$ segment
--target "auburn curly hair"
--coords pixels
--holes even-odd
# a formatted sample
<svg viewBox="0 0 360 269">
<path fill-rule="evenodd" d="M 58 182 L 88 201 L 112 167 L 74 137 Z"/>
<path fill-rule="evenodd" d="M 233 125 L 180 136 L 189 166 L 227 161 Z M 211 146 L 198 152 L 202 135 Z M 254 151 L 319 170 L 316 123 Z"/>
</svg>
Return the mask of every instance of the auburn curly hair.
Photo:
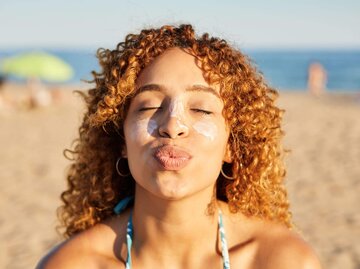
<svg viewBox="0 0 360 269">
<path fill-rule="evenodd" d="M 131 175 L 120 176 L 116 171 L 115 164 L 125 143 L 123 133 L 123 125 L 131 99 L 135 94 L 135 82 L 140 72 L 156 57 L 169 48 L 178 47 L 188 50 L 198 59 L 206 81 L 210 84 L 217 83 L 220 87 L 220 94 L 224 103 L 223 115 L 231 131 L 228 141 L 233 160 L 231 164 L 224 164 L 223 169 L 227 175 L 232 175 L 233 180 L 226 179 L 220 173 L 216 185 L 216 198 L 226 201 L 232 213 L 241 212 L 248 216 L 253 216 L 281 223 L 291 228 L 291 217 L 287 195 L 283 182 L 286 173 L 282 159 L 284 151 L 281 147 L 280 140 L 283 135 L 281 124 L 283 111 L 273 104 L 278 95 L 276 91 L 268 86 L 261 75 L 246 56 L 222 39 L 211 37 L 206 33 L 200 37 L 195 35 L 192 25 L 167 26 L 156 29 L 146 29 L 137 34 L 129 34 L 114 50 L 98 49 L 97 56 L 103 71 L 99 73 L 92 71 L 96 87 L 83 94 L 87 109 L 72 150 L 65 150 L 66 155 L 73 161 L 67 174 L 68 189 L 63 192 L 61 196 L 63 203 L 58 212 L 62 227 L 66 229 L 64 235 L 69 237 L 84 230 L 113 215 L 113 208 L 119 200 L 134 194 L 135 182 Z M 127 163 L 120 163 L 120 171 L 128 170 Z"/>
</svg>

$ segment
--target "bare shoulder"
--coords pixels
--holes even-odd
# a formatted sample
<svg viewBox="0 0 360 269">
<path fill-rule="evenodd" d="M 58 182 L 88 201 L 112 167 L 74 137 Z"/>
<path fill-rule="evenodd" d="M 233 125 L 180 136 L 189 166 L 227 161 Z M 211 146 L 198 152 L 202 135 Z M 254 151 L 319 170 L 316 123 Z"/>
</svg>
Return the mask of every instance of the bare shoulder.
<svg viewBox="0 0 360 269">
<path fill-rule="evenodd" d="M 256 262 L 257 268 L 272 269 L 292 268 L 295 269 L 321 269 L 320 263 L 312 248 L 296 233 L 287 229 L 288 228 L 273 224 L 265 224 L 266 229 L 259 233 L 259 245 Z"/>
<path fill-rule="evenodd" d="M 126 222 L 116 219 L 111 219 L 103 223 L 98 224 L 91 228 L 76 235 L 56 246 L 45 256 L 41 259 L 36 268 L 39 269 L 43 269 L 82 268 L 112 268 L 114 267 L 121 268 L 120 264 L 122 259 L 120 253 L 121 242 L 123 239 L 121 235 L 118 231 L 126 231 Z M 116 255 L 115 248 L 119 248 L 119 256 Z M 124 226 L 117 229 L 116 225 Z"/>
<path fill-rule="evenodd" d="M 227 230 L 227 235 L 230 258 L 233 267 L 238 268 L 285 269 L 291 268 L 294 269 L 321 269 L 320 262 L 312 249 L 298 234 L 281 225 L 258 219 L 247 217 L 240 213 L 226 213 L 225 227 Z M 224 207 L 223 211 L 227 211 Z"/>
<path fill-rule="evenodd" d="M 67 240 L 56 246 L 45 256 L 41 259 L 36 268 L 36 269 L 71 268 L 96 268 L 96 260 L 86 245 L 85 241 L 81 233 L 79 235 Z"/>
</svg>

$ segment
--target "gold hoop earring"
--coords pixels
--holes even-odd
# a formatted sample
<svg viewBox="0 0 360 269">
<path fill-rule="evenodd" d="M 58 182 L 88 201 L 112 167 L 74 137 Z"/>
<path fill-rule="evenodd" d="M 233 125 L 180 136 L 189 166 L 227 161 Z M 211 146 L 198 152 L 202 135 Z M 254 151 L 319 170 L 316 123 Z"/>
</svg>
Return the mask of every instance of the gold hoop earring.
<svg viewBox="0 0 360 269">
<path fill-rule="evenodd" d="M 222 176 L 229 180 L 233 180 L 236 178 L 232 176 L 231 177 L 226 175 L 223 171 L 222 166 L 220 171 L 222 175 Z"/>
<path fill-rule="evenodd" d="M 120 175 L 122 177 L 126 177 L 130 175 L 131 174 L 130 172 L 127 174 L 122 174 L 120 171 L 118 165 L 119 167 L 119 163 L 122 158 L 120 157 L 119 157 L 116 162 L 116 166 L 115 164 L 116 170 L 119 176 Z"/>
</svg>

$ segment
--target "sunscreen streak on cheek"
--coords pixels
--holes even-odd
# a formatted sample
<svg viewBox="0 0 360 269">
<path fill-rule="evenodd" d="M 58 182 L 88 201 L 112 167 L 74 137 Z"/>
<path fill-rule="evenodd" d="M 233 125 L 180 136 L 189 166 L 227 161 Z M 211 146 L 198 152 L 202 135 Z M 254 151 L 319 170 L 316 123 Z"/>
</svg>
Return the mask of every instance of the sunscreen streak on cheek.
<svg viewBox="0 0 360 269">
<path fill-rule="evenodd" d="M 148 139 L 151 136 L 153 136 L 154 132 L 158 127 L 157 121 L 149 119 L 144 119 L 136 122 L 131 133 L 132 135 L 132 139 L 135 140 L 143 141 Z"/>
<path fill-rule="evenodd" d="M 147 126 L 147 134 L 148 132 L 149 136 L 153 136 L 154 135 L 154 131 L 158 129 L 158 125 L 156 121 L 154 120 L 152 120 L 150 119 Z"/>
<path fill-rule="evenodd" d="M 203 121 L 199 121 L 194 123 L 193 128 L 200 134 L 212 141 L 217 137 L 218 133 L 218 129 L 216 125 L 214 123 L 210 122 Z"/>
</svg>

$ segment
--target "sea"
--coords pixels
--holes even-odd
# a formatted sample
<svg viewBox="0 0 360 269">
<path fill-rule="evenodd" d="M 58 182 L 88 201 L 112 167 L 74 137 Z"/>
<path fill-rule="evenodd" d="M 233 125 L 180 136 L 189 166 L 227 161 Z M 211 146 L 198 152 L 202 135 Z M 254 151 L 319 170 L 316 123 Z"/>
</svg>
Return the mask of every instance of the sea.
<svg viewBox="0 0 360 269">
<path fill-rule="evenodd" d="M 329 50 L 313 49 L 300 50 L 290 49 L 284 50 L 276 49 L 251 49 L 243 50 L 251 59 L 253 63 L 263 75 L 270 86 L 280 90 L 304 91 L 307 87 L 308 71 L 310 64 L 316 62 L 321 64 L 326 71 L 327 75 L 327 82 L 326 86 L 329 91 L 356 91 L 360 92 L 360 48 L 358 49 Z M 92 80 L 91 71 L 100 71 L 96 55 L 96 49 L 44 49 L 44 51 L 51 53 L 59 57 L 71 65 L 74 70 L 74 76 L 66 83 L 79 83 L 84 80 Z M 0 50 L 0 66 L 2 60 L 8 57 L 24 52 L 33 51 L 30 49 L 14 49 L 10 50 Z M 9 75 L 8 80 L 21 81 L 20 79 Z"/>
</svg>

